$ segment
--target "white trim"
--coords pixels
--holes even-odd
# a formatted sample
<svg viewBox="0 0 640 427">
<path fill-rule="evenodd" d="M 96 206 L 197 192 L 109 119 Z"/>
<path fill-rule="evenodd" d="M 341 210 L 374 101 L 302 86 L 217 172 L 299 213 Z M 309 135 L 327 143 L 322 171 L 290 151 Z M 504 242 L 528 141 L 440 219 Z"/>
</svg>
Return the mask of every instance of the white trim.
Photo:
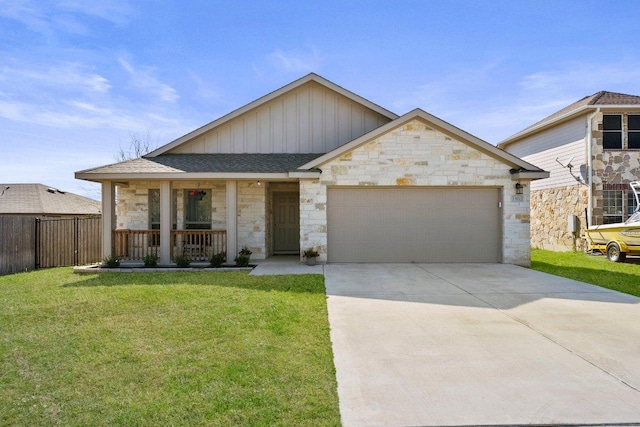
<svg viewBox="0 0 640 427">
<path fill-rule="evenodd" d="M 165 180 L 193 180 L 197 179 L 201 180 L 208 179 L 263 179 L 261 180 L 274 179 L 278 180 L 290 178 L 290 173 L 285 172 L 281 173 L 255 173 L 205 172 L 194 173 L 176 172 L 152 173 L 141 173 L 129 172 L 127 173 L 88 173 L 86 174 L 76 173 L 75 178 L 98 182 L 106 180 L 112 180 L 116 181 L 123 180 L 156 180 L 160 179 Z"/>
<path fill-rule="evenodd" d="M 550 176 L 550 172 L 544 171 L 517 171 L 511 175 L 511 181 L 524 180 L 534 180 L 547 178 Z"/>
<path fill-rule="evenodd" d="M 336 158 L 343 154 L 377 138 L 382 135 L 402 125 L 411 120 L 418 118 L 437 128 L 443 132 L 504 163 L 512 167 L 525 169 L 533 171 L 542 171 L 541 169 L 470 134 L 420 109 L 414 109 L 408 113 L 354 140 L 335 149 L 330 152 L 307 163 L 299 167 L 299 169 L 309 169 L 318 167 L 323 164 Z"/>
<path fill-rule="evenodd" d="M 289 176 L 292 178 L 314 178 L 318 179 L 321 175 L 321 171 L 297 171 L 293 172 L 289 172 Z"/>
<path fill-rule="evenodd" d="M 274 99 L 307 83 L 313 81 L 348 98 L 353 101 L 362 105 L 392 120 L 397 119 L 397 115 L 370 101 L 333 83 L 314 73 L 311 73 L 287 85 L 225 115 L 149 153 L 143 157 L 155 157 L 168 151 L 182 144 L 232 120 L 251 110 L 267 103 Z"/>
</svg>

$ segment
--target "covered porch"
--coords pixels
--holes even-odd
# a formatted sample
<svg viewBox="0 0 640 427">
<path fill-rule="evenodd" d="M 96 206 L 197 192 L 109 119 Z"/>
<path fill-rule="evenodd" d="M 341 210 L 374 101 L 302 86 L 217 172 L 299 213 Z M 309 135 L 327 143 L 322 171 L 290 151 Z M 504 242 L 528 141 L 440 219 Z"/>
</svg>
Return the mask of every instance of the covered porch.
<svg viewBox="0 0 640 427">
<path fill-rule="evenodd" d="M 256 261 L 265 259 L 274 254 L 300 254 L 299 203 L 299 183 L 293 180 L 265 181 L 258 179 L 216 180 L 211 179 L 158 181 L 157 180 L 102 181 L 103 227 L 103 257 L 116 256 L 123 264 L 140 264 L 148 254 L 157 255 L 159 264 L 166 265 L 172 264 L 177 256 L 186 256 L 192 262 L 208 262 L 213 255 L 223 252 L 227 254 L 227 262 L 231 264 L 242 247 L 247 246 L 252 252 L 251 259 Z"/>
</svg>

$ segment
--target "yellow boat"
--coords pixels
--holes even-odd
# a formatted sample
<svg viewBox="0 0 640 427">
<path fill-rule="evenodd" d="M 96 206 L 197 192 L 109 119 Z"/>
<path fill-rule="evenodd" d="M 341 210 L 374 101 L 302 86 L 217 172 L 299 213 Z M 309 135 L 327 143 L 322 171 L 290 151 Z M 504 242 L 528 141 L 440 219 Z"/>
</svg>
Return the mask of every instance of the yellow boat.
<svg viewBox="0 0 640 427">
<path fill-rule="evenodd" d="M 637 207 L 634 213 L 623 223 L 608 224 L 589 227 L 586 231 L 589 252 L 598 251 L 606 255 L 609 260 L 615 262 L 624 262 L 627 255 L 640 255 L 640 181 L 635 181 L 629 184 L 634 193 Z"/>
</svg>

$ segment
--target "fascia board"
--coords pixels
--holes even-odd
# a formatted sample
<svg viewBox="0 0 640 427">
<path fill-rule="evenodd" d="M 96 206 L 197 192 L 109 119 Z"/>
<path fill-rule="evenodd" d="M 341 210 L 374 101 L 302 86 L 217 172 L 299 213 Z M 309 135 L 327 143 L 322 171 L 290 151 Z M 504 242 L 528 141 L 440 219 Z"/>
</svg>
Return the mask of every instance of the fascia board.
<svg viewBox="0 0 640 427">
<path fill-rule="evenodd" d="M 74 178 L 97 182 L 102 181 L 141 180 L 189 180 L 198 179 L 202 180 L 207 179 L 232 179 L 236 180 L 249 179 L 261 179 L 265 180 L 272 179 L 280 180 L 289 178 L 289 173 L 239 173 L 219 172 L 215 173 L 211 172 L 191 173 L 120 173 L 116 174 L 104 173 L 85 173 L 77 172 Z"/>
<path fill-rule="evenodd" d="M 316 179 L 320 178 L 322 172 L 318 171 L 292 171 L 294 172 L 289 172 L 289 177 L 296 178 Z"/>
<path fill-rule="evenodd" d="M 144 157 L 155 157 L 172 149 L 178 146 L 244 114 L 251 110 L 269 102 L 274 99 L 307 83 L 313 81 L 334 91 L 354 101 L 363 105 L 392 120 L 398 117 L 395 113 L 385 109 L 374 103 L 329 81 L 314 73 L 311 73 L 305 76 L 247 104 L 173 141 L 145 155 Z"/>
<path fill-rule="evenodd" d="M 528 181 L 548 178 L 550 176 L 550 172 L 544 171 L 516 171 L 511 176 L 512 181 L 524 180 Z"/>
</svg>

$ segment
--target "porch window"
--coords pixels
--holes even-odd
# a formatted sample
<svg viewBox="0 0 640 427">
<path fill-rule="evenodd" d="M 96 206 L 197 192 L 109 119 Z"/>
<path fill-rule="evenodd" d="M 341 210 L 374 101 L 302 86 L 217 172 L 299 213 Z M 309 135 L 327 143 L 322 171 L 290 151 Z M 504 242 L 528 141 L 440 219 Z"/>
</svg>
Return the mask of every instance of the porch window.
<svg viewBox="0 0 640 427">
<path fill-rule="evenodd" d="M 148 189 L 148 201 L 149 223 L 149 229 L 160 229 L 160 189 Z M 171 203 L 172 211 L 172 228 L 176 230 L 177 206 L 177 190 L 173 190 Z"/>
<path fill-rule="evenodd" d="M 640 115 L 628 115 L 628 149 L 640 149 Z"/>
<path fill-rule="evenodd" d="M 603 148 L 610 150 L 620 150 L 623 148 L 622 143 L 623 138 L 622 125 L 622 115 L 603 115 Z"/>
<path fill-rule="evenodd" d="M 184 190 L 185 229 L 211 229 L 211 218 L 212 202 L 211 195 L 212 191 L 209 189 L 205 190 L 199 189 L 192 189 L 190 190 Z"/>
</svg>

